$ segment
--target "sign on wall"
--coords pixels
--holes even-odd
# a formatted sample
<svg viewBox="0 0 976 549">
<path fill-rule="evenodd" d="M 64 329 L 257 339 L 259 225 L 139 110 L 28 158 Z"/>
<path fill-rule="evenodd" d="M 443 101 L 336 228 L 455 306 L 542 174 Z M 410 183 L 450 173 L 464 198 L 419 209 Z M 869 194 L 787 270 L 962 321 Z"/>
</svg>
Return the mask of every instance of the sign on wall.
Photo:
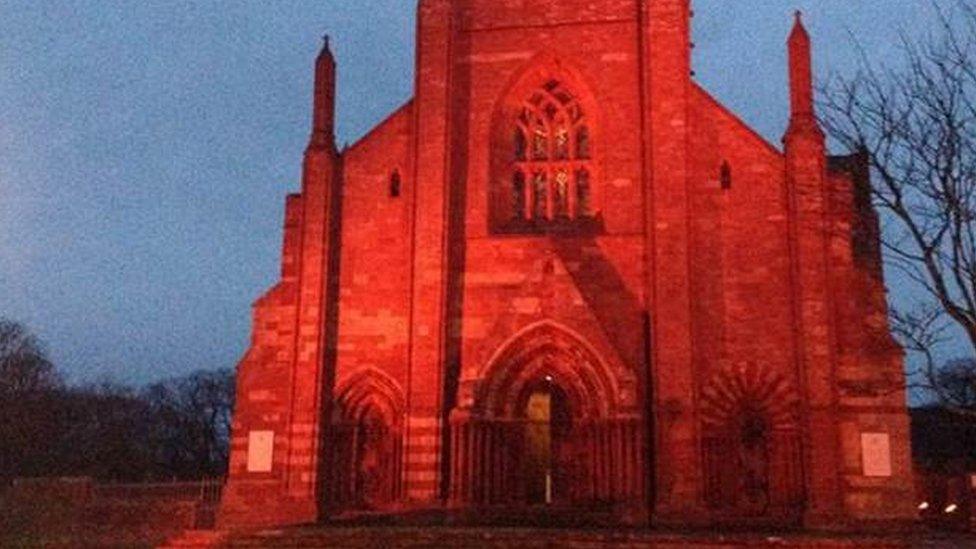
<svg viewBox="0 0 976 549">
<path fill-rule="evenodd" d="M 255 473 L 267 473 L 272 472 L 274 435 L 274 431 L 249 431 L 247 468 L 248 472 Z"/>
<path fill-rule="evenodd" d="M 869 477 L 888 477 L 892 476 L 892 470 L 890 444 L 890 436 L 886 433 L 861 433 L 861 440 L 863 471 L 863 475 Z"/>
</svg>

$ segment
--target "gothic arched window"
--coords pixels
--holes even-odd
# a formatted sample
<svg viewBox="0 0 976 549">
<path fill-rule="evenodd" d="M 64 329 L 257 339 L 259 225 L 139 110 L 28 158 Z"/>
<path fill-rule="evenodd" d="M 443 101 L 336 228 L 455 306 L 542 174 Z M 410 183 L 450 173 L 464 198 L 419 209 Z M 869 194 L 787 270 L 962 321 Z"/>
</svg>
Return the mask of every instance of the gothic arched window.
<svg viewBox="0 0 976 549">
<path fill-rule="evenodd" d="M 530 221 L 534 224 L 583 219 L 593 216 L 591 175 L 593 171 L 590 165 L 591 153 L 590 131 L 583 110 L 575 97 L 558 80 L 551 80 L 534 92 L 522 105 L 517 117 L 512 146 L 511 186 L 511 218 L 520 221 Z"/>
</svg>

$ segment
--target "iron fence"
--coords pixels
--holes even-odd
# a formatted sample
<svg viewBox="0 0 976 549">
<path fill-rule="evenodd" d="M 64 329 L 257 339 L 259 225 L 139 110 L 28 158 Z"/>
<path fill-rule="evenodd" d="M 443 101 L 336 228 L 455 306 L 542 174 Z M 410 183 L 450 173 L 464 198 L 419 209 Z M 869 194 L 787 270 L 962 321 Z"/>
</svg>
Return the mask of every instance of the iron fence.
<svg viewBox="0 0 976 549">
<path fill-rule="evenodd" d="M 215 504 L 219 502 L 224 482 L 223 478 L 215 478 L 198 481 L 180 482 L 152 483 L 111 484 L 97 484 L 93 486 L 93 496 L 100 499 L 142 500 L 147 499 L 165 499 L 201 502 L 207 504 Z"/>
</svg>

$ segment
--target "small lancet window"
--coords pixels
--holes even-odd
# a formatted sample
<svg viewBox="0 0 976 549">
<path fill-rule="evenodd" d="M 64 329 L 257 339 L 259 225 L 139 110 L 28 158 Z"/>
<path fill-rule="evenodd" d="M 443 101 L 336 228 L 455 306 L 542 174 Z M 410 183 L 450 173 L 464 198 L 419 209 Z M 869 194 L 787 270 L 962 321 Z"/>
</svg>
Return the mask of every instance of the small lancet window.
<svg viewBox="0 0 976 549">
<path fill-rule="evenodd" d="M 389 191 L 390 197 L 395 198 L 400 197 L 401 193 L 401 188 L 402 184 L 401 177 L 398 170 L 394 170 L 390 177 L 389 187 Z"/>
<path fill-rule="evenodd" d="M 576 143 L 577 159 L 590 159 L 590 137 L 588 128 L 585 126 L 580 126 L 577 131 L 576 138 Z"/>
<path fill-rule="evenodd" d="M 727 161 L 723 161 L 722 165 L 720 169 L 720 186 L 722 190 L 730 190 L 732 185 L 732 170 L 730 165 Z"/>
<path fill-rule="evenodd" d="M 515 159 L 518 161 L 526 161 L 526 155 L 527 143 L 525 134 L 521 128 L 515 130 Z"/>
<path fill-rule="evenodd" d="M 564 125 L 556 131 L 555 140 L 555 160 L 567 160 L 569 157 L 569 131 Z"/>
<path fill-rule="evenodd" d="M 556 173 L 554 192 L 554 207 L 556 217 L 563 218 L 569 217 L 568 191 L 569 187 L 569 175 L 565 170 L 561 170 Z"/>
<path fill-rule="evenodd" d="M 587 217 L 592 215 L 590 173 L 585 169 L 581 169 L 576 172 L 576 188 L 577 194 L 576 199 L 577 215 L 580 217 Z"/>
<path fill-rule="evenodd" d="M 533 177 L 533 217 L 537 219 L 544 219 L 548 218 L 548 186 L 547 175 L 543 172 L 536 172 Z"/>
<path fill-rule="evenodd" d="M 517 171 L 513 177 L 512 192 L 513 218 L 517 220 L 523 219 L 525 215 L 526 195 L 525 180 L 525 176 L 523 172 Z"/>
<path fill-rule="evenodd" d="M 547 133 L 544 127 L 541 126 L 536 128 L 533 134 L 532 155 L 532 160 L 548 160 L 548 144 Z"/>
</svg>

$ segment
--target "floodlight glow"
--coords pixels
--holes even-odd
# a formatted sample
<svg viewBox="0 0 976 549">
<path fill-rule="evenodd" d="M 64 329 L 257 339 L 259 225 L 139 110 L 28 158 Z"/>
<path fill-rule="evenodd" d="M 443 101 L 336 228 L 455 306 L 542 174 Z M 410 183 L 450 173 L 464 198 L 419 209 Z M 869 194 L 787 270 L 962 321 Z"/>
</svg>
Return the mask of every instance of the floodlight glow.
<svg viewBox="0 0 976 549">
<path fill-rule="evenodd" d="M 918 506 L 918 510 L 925 510 L 929 509 L 930 506 L 928 502 L 923 502 Z"/>
<path fill-rule="evenodd" d="M 958 505 L 956 504 L 950 504 L 950 505 L 946 507 L 944 512 L 948 514 L 954 513 L 954 512 L 958 510 Z"/>
</svg>

